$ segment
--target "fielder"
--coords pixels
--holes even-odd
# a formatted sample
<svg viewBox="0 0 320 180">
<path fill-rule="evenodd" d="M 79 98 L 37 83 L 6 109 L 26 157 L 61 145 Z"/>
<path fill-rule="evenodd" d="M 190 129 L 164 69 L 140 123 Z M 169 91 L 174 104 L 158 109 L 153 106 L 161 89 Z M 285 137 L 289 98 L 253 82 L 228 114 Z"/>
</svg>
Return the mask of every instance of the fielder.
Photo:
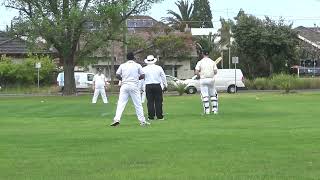
<svg viewBox="0 0 320 180">
<path fill-rule="evenodd" d="M 130 96 L 131 98 L 133 103 L 135 107 L 136 113 L 137 116 L 141 126 L 149 125 L 150 123 L 145 120 L 145 118 L 141 101 L 140 91 L 139 84 L 139 79 L 143 79 L 144 77 L 144 73 L 141 65 L 135 62 L 134 61 L 134 54 L 132 53 L 128 53 L 127 56 L 128 61 L 125 63 L 121 64 L 116 73 L 116 77 L 121 81 L 121 85 L 119 97 L 117 105 L 116 113 L 112 124 L 109 126 L 116 126 L 120 124 L 120 121 L 122 114 L 129 99 Z"/>
<path fill-rule="evenodd" d="M 210 112 L 213 112 L 215 114 L 219 113 L 218 112 L 218 95 L 214 85 L 215 81 L 215 76 L 217 73 L 218 68 L 216 64 L 213 60 L 208 57 L 209 53 L 209 52 L 204 50 L 203 53 L 203 57 L 197 64 L 195 68 L 195 73 L 200 80 L 201 99 L 202 99 L 204 111 L 204 114 L 210 114 Z M 211 105 L 211 111 L 210 109 L 210 103 Z"/>
<path fill-rule="evenodd" d="M 100 94 L 102 98 L 104 103 L 107 104 L 108 102 L 108 100 L 106 96 L 106 92 L 105 91 L 108 83 L 104 74 L 102 74 L 102 69 L 99 68 L 98 70 L 98 74 L 95 75 L 93 79 L 93 84 L 92 89 L 94 90 L 94 94 L 92 99 L 92 103 L 95 104 L 99 95 Z"/>
</svg>

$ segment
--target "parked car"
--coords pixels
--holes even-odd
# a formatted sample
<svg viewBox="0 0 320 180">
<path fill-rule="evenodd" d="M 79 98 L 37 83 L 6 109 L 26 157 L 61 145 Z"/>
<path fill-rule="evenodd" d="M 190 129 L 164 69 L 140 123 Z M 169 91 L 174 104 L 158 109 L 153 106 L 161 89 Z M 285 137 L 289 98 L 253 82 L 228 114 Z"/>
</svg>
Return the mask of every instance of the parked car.
<svg viewBox="0 0 320 180">
<path fill-rule="evenodd" d="M 166 77 L 168 85 L 173 84 L 171 85 L 177 86 L 178 83 L 184 83 L 184 81 L 170 75 L 166 75 Z"/>
<path fill-rule="evenodd" d="M 235 69 L 237 70 L 231 69 L 218 69 L 218 72 L 215 78 L 215 86 L 218 92 L 219 91 L 226 91 L 229 93 L 233 93 L 240 89 L 241 89 L 245 88 L 244 79 L 243 73 L 242 73 L 241 69 Z M 183 83 L 187 84 L 185 89 L 187 94 L 193 94 L 197 92 L 200 92 L 200 84 L 199 80 L 196 79 L 196 76 L 194 76 L 190 79 L 186 79 Z M 236 88 L 235 85 L 235 73 L 236 75 Z"/>
<path fill-rule="evenodd" d="M 93 73 L 79 72 L 74 72 L 75 83 L 76 85 L 76 89 L 81 90 L 88 89 L 92 87 L 94 74 Z M 62 72 L 58 74 L 57 79 L 57 83 L 59 87 L 63 90 L 64 84 L 64 73 Z"/>
</svg>

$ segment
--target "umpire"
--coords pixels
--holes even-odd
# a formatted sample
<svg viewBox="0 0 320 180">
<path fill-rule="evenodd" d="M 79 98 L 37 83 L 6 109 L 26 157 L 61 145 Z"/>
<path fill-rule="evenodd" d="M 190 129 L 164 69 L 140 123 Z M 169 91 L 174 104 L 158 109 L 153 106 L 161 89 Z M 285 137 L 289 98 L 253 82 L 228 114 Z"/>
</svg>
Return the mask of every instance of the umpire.
<svg viewBox="0 0 320 180">
<path fill-rule="evenodd" d="M 145 73 L 145 88 L 147 100 L 148 114 L 148 119 L 150 120 L 154 120 L 156 115 L 158 120 L 164 120 L 163 113 L 163 91 L 167 91 L 167 82 L 165 74 L 163 69 L 159 66 L 154 63 L 158 60 L 152 55 L 148 55 L 144 62 L 148 65 L 143 68 L 143 72 Z"/>
</svg>

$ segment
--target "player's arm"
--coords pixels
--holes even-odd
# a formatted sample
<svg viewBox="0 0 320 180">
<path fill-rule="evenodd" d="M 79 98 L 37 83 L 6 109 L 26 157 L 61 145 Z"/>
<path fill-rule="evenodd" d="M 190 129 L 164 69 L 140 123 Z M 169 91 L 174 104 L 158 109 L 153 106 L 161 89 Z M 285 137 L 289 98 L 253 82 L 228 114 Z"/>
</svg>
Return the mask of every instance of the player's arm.
<svg viewBox="0 0 320 180">
<path fill-rule="evenodd" d="M 216 75 L 218 70 L 216 63 L 215 62 L 213 67 L 214 75 Z"/>
<path fill-rule="evenodd" d="M 198 62 L 195 68 L 195 74 L 197 77 L 197 79 L 200 79 L 200 62 Z"/>
<path fill-rule="evenodd" d="M 163 90 L 166 91 L 168 86 L 165 74 L 163 69 L 160 67 L 161 69 L 160 75 L 163 85 L 164 85 Z"/>
<path fill-rule="evenodd" d="M 141 74 L 139 77 L 139 80 L 141 80 L 145 78 L 145 74 Z"/>
<path fill-rule="evenodd" d="M 139 75 L 139 80 L 141 80 L 145 78 L 145 73 L 144 73 L 141 65 L 138 65 L 138 72 L 140 76 Z"/>
<path fill-rule="evenodd" d="M 122 75 L 121 77 L 122 71 L 122 65 L 120 65 L 116 72 L 116 77 L 120 82 L 122 79 Z"/>
<path fill-rule="evenodd" d="M 103 75 L 103 77 L 105 85 L 104 84 L 105 88 L 107 88 L 107 84 L 108 86 L 109 84 L 106 77 Z"/>
</svg>

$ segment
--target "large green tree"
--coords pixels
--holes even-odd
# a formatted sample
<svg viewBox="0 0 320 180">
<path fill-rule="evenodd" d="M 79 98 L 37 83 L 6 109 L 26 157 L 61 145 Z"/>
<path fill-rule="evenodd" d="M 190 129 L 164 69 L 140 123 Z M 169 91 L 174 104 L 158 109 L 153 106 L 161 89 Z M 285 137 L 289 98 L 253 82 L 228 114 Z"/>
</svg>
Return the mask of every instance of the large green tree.
<svg viewBox="0 0 320 180">
<path fill-rule="evenodd" d="M 296 46 L 298 45 L 298 41 L 297 34 L 292 29 L 291 25 L 287 25 L 283 23 L 283 20 L 276 22 L 267 17 L 263 20 L 251 15 L 246 14 L 241 10 L 236 18 L 236 23 L 232 28 L 233 36 L 235 40 L 235 47 L 237 55 L 240 57 L 240 62 L 239 67 L 243 69 L 248 77 L 269 76 L 275 73 L 279 73 L 287 70 L 290 65 L 295 64 L 297 60 Z"/>
<path fill-rule="evenodd" d="M 5 6 L 19 10 L 20 16 L 13 29 L 20 33 L 28 36 L 30 40 L 34 40 L 40 37 L 44 39 L 51 46 L 55 48 L 59 57 L 63 63 L 65 78 L 65 83 L 64 94 L 69 95 L 75 94 L 74 67 L 77 63 L 77 58 L 92 52 L 108 41 L 114 39 L 121 39 L 119 34 L 124 30 L 123 22 L 132 14 L 142 12 L 148 10 L 152 4 L 162 0 L 74 0 L 5 0 Z M 89 31 L 88 25 L 92 26 Z"/>
<path fill-rule="evenodd" d="M 168 14 L 172 16 L 170 17 L 165 18 L 172 27 L 181 31 L 183 33 L 187 25 L 190 27 L 192 20 L 192 16 L 193 4 L 188 1 L 190 0 L 179 0 L 181 1 L 177 1 L 175 4 L 178 8 L 179 9 L 179 13 L 171 10 L 168 10 Z"/>
<path fill-rule="evenodd" d="M 206 28 L 213 28 L 212 19 L 212 14 L 209 1 L 207 0 L 194 0 L 194 6 L 192 14 L 192 21 L 193 19 L 192 27 L 201 28 L 199 27 Z"/>
</svg>

